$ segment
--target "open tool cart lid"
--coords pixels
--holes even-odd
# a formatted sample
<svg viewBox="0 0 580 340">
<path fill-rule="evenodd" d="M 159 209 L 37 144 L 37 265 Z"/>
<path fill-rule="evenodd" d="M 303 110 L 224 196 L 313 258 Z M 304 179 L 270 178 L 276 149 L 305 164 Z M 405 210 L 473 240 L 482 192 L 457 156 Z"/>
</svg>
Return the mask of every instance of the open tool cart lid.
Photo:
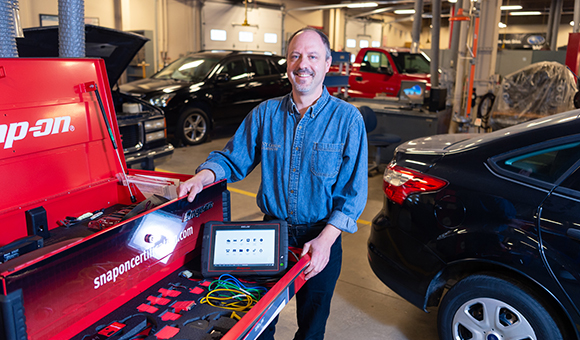
<svg viewBox="0 0 580 340">
<path fill-rule="evenodd" d="M 25 211 L 42 206 L 47 210 L 48 226 L 55 225 L 63 216 L 79 215 L 119 201 L 129 200 L 126 187 L 118 185 L 117 174 L 126 171 L 123 153 L 116 155 L 94 90 L 87 88 L 86 83 L 93 83 L 99 91 L 102 100 L 104 112 L 110 125 L 117 145 L 121 144 L 105 68 L 103 60 L 79 59 L 46 59 L 2 58 L 0 64 L 0 166 L 3 193 L 0 198 L 0 246 L 28 235 Z M 109 186 L 111 190 L 102 190 L 103 186 Z"/>
<path fill-rule="evenodd" d="M 106 65 L 109 83 L 111 89 L 116 84 L 121 75 L 138 52 L 149 39 L 141 35 L 93 25 L 85 25 L 85 37 L 86 47 L 85 51 L 86 57 L 96 58 L 100 58 L 104 60 Z M 20 57 L 59 57 L 59 37 L 58 26 L 49 26 L 24 29 L 24 38 L 17 38 L 17 44 L 18 52 Z"/>
</svg>

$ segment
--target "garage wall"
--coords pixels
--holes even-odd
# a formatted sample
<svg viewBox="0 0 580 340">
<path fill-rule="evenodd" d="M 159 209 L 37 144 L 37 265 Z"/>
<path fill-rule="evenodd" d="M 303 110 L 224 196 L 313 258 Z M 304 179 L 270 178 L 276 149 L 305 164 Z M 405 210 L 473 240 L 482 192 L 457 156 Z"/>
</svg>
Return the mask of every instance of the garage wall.
<svg viewBox="0 0 580 340">
<path fill-rule="evenodd" d="M 195 36 L 199 30 L 199 26 L 195 25 L 193 1 L 186 3 L 175 1 L 168 1 L 168 28 L 168 58 L 175 59 L 181 57 L 191 52 L 195 52 L 197 50 L 194 45 L 195 41 Z"/>
<path fill-rule="evenodd" d="M 409 46 L 412 41 L 412 21 L 398 23 L 390 22 L 392 19 L 388 17 L 385 19 L 386 23 L 384 24 L 382 45 L 386 47 L 404 47 Z M 420 47 L 423 48 L 425 39 L 420 39 L 421 42 Z"/>
<path fill-rule="evenodd" d="M 23 28 L 34 27 L 40 26 L 39 14 L 58 15 L 58 0 L 19 0 L 20 12 L 21 20 Z M 98 18 L 100 26 L 110 27 L 114 27 L 114 0 L 85 0 L 85 17 Z"/>
</svg>

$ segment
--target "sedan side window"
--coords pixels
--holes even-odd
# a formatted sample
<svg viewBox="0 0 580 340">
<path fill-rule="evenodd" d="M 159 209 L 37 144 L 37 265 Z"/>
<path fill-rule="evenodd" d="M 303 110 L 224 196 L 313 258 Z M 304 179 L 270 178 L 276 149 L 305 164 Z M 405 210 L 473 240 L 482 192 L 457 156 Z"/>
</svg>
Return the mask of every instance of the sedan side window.
<svg viewBox="0 0 580 340">
<path fill-rule="evenodd" d="M 531 152 L 501 160 L 497 164 L 500 168 L 528 177 L 547 182 L 553 183 L 563 175 L 574 163 L 580 159 L 580 142 L 575 142 Z"/>
<path fill-rule="evenodd" d="M 574 190 L 580 192 L 580 168 L 579 168 L 575 170 L 575 171 L 572 175 L 565 179 L 560 186 L 566 188 Z"/>
</svg>

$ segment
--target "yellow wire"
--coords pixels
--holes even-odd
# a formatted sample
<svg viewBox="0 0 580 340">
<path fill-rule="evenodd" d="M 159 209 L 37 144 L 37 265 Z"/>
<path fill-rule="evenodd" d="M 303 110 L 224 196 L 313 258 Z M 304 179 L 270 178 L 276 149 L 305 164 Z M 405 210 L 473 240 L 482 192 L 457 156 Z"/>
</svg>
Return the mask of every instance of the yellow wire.
<svg viewBox="0 0 580 340">
<path fill-rule="evenodd" d="M 211 291 L 204 297 L 200 301 L 200 303 L 205 303 L 212 306 L 231 310 L 238 311 L 247 311 L 258 301 L 251 296 L 241 291 L 233 289 L 225 289 L 221 288 L 219 289 L 215 289 Z M 246 305 L 241 305 L 244 301 L 240 301 L 227 303 L 221 303 L 217 304 L 214 302 L 225 301 L 238 298 L 240 297 L 245 299 L 245 304 Z M 226 292 L 231 293 L 236 295 L 233 296 L 211 296 L 211 295 L 219 292 Z"/>
</svg>

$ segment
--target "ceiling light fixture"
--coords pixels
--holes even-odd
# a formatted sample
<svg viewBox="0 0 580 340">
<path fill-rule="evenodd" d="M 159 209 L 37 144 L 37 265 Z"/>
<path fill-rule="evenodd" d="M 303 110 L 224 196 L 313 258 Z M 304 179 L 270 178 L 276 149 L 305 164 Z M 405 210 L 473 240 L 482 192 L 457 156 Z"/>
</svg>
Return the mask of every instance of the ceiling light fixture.
<svg viewBox="0 0 580 340">
<path fill-rule="evenodd" d="M 509 15 L 514 16 L 528 16 L 541 15 L 543 14 L 539 11 L 518 11 L 514 12 L 510 12 Z"/>
<path fill-rule="evenodd" d="M 523 7 L 520 5 L 504 5 L 499 8 L 503 11 L 512 10 L 521 10 Z"/>
<path fill-rule="evenodd" d="M 457 0 L 448 0 L 449 3 L 457 3 Z"/>
<path fill-rule="evenodd" d="M 498 25 L 499 28 L 506 28 L 507 26 L 507 25 L 501 22 L 499 22 Z"/>
<path fill-rule="evenodd" d="M 347 8 L 362 8 L 377 7 L 378 5 L 378 3 L 374 2 L 368 2 L 364 3 L 355 3 L 349 4 L 348 3 Z"/>
<path fill-rule="evenodd" d="M 394 13 L 397 14 L 414 14 L 415 12 L 415 10 L 413 9 L 398 9 L 400 10 L 395 10 Z"/>
</svg>

